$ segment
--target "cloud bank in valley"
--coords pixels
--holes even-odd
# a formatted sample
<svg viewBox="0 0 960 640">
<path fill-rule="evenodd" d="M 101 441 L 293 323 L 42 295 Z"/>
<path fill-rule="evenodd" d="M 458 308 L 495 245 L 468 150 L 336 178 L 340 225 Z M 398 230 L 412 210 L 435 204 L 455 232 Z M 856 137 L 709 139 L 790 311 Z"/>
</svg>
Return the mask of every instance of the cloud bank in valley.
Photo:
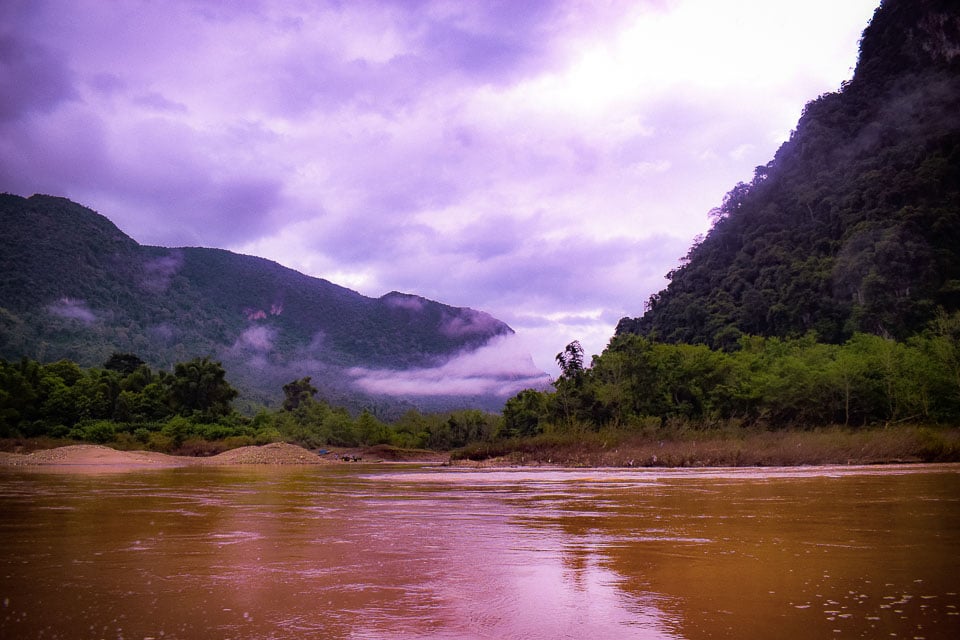
<svg viewBox="0 0 960 640">
<path fill-rule="evenodd" d="M 620 316 L 640 314 L 644 302 L 708 223 L 708 212 L 738 180 L 748 180 L 788 135 L 806 101 L 850 78 L 859 37 L 878 0 L 811 0 L 801 5 L 764 0 L 508 1 L 204 2 L 9 0 L 0 9 L 0 190 L 27 195 L 37 192 L 64 195 L 104 213 L 142 244 L 215 246 L 259 255 L 376 297 L 394 289 L 483 310 L 513 326 L 541 368 L 553 371 L 552 355 L 577 338 L 590 354 L 602 349 Z M 173 264 L 159 261 L 148 277 L 161 290 Z"/>
<path fill-rule="evenodd" d="M 505 399 L 526 388 L 542 388 L 549 384 L 549 379 L 534 363 L 524 344 L 513 335 L 502 335 L 493 338 L 479 348 L 462 352 L 437 367 L 400 370 L 386 369 L 371 369 L 356 367 L 348 371 L 357 387 L 371 394 L 407 397 L 440 396 L 497 396 Z"/>
</svg>

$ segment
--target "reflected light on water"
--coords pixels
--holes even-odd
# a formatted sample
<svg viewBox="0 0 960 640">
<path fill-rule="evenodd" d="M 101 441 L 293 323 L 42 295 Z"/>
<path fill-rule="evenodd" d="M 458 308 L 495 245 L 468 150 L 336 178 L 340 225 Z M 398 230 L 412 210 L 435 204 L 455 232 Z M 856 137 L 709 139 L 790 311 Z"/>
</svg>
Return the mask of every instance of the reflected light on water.
<svg viewBox="0 0 960 640">
<path fill-rule="evenodd" d="M 48 474 L 4 469 L 0 480 L 0 637 L 23 638 L 635 638 L 639 639 L 775 637 L 955 637 L 960 629 L 956 576 L 960 570 L 960 467 L 693 472 L 481 471 L 358 465 L 349 468 L 269 469 L 173 469 L 109 475 Z"/>
</svg>

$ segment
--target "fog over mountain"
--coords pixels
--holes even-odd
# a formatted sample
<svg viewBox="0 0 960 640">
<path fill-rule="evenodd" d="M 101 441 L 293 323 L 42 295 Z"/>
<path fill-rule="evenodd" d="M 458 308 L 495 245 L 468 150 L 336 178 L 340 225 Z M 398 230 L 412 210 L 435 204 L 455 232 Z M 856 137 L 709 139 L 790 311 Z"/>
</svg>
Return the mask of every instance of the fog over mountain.
<svg viewBox="0 0 960 640">
<path fill-rule="evenodd" d="M 0 243 L 0 357 L 13 360 L 25 356 L 48 362 L 66 357 L 87 366 L 100 365 L 114 352 L 133 352 L 155 367 L 168 367 L 176 362 L 208 355 L 223 361 L 232 382 L 244 392 L 245 402 L 276 403 L 284 383 L 308 375 L 326 398 L 357 408 L 372 408 L 386 415 L 411 407 L 427 409 L 475 406 L 498 409 L 509 396 L 524 388 L 548 384 L 548 375 L 537 369 L 509 326 L 483 311 L 449 306 L 415 295 L 393 292 L 374 299 L 322 279 L 309 277 L 271 261 L 215 249 L 141 246 L 101 215 L 68 200 L 49 196 L 23 197 L 0 195 L 0 220 L 5 231 Z"/>
</svg>

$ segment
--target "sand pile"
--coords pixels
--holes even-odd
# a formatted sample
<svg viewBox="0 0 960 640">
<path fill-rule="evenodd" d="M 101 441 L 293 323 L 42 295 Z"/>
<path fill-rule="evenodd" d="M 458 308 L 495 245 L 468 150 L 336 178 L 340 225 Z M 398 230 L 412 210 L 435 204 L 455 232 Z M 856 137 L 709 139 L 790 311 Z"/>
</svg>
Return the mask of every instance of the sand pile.
<svg viewBox="0 0 960 640">
<path fill-rule="evenodd" d="M 118 465 L 139 466 L 180 466 L 179 458 L 160 453 L 144 451 L 119 451 L 105 446 L 82 444 L 37 451 L 28 454 L 0 453 L 0 464 L 13 466 L 56 465 L 87 465 L 110 466 Z"/>
<path fill-rule="evenodd" d="M 202 465 L 209 466 L 247 464 L 281 465 L 298 464 L 323 464 L 332 462 L 298 446 L 282 443 L 273 443 L 268 445 L 242 447 L 207 458 L 184 457 L 145 451 L 121 451 L 98 445 L 73 445 L 23 454 L 0 452 L 0 466 L 106 467 L 121 468 L 169 467 Z"/>
<path fill-rule="evenodd" d="M 327 460 L 301 447 L 285 443 L 273 443 L 261 446 L 248 446 L 230 450 L 208 458 L 196 458 L 197 463 L 204 465 L 260 464 L 276 465 L 293 464 L 323 464 L 333 462 L 333 460 Z"/>
</svg>

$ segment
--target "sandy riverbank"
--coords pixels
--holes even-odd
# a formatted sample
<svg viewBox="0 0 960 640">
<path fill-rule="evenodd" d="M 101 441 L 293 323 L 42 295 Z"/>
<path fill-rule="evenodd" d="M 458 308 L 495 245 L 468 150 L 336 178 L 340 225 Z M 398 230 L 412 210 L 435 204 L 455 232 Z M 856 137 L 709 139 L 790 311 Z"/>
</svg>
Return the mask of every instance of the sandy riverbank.
<svg viewBox="0 0 960 640">
<path fill-rule="evenodd" d="M 542 436 L 523 440 L 483 443 L 452 453 L 399 448 L 386 445 L 351 449 L 331 447 L 320 454 L 292 444 L 280 443 L 242 447 L 207 457 L 179 456 L 147 451 L 123 451 L 93 444 L 77 444 L 29 451 L 41 442 L 18 442 L 12 452 L 0 452 L 0 467 L 75 470 L 115 470 L 180 467 L 243 465 L 319 465 L 346 464 L 350 461 L 449 464 L 462 468 L 549 467 L 572 468 L 671 467 L 765 467 L 827 465 L 875 465 L 927 462 L 960 462 L 960 428 L 905 427 L 855 430 L 836 428 L 803 431 L 755 432 L 694 431 L 669 434 L 657 439 L 634 434 L 606 433 Z"/>
<path fill-rule="evenodd" d="M 27 454 L 0 452 L 0 466 L 85 468 L 94 467 L 112 468 L 120 470 L 128 469 L 161 468 L 191 466 L 222 466 L 244 464 L 283 465 L 320 465 L 341 463 L 338 455 L 332 453 L 322 456 L 298 446 L 284 443 L 273 443 L 268 445 L 242 447 L 209 457 L 197 457 L 175 456 L 151 451 L 121 451 L 100 445 L 82 444 L 37 451 Z"/>
</svg>

